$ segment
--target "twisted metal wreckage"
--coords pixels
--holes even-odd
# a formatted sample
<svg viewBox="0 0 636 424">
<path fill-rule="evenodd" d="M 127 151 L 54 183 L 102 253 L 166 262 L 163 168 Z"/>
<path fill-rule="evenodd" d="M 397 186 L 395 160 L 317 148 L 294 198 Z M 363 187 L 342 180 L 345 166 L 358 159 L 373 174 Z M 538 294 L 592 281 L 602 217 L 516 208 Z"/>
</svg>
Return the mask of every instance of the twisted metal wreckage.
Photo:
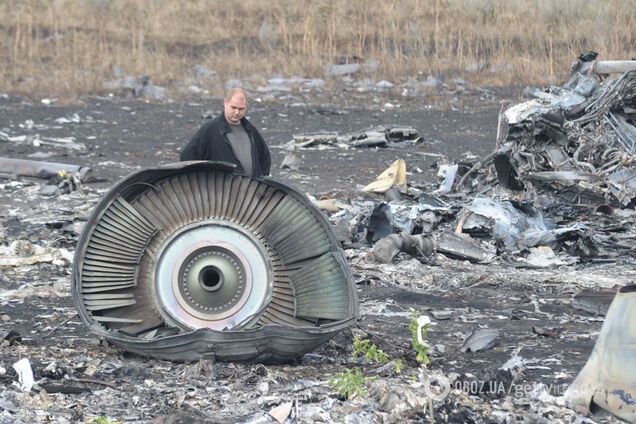
<svg viewBox="0 0 636 424">
<path fill-rule="evenodd" d="M 493 155 L 493 161 L 501 186 L 515 190 L 540 190 L 544 192 L 556 192 L 569 203 L 599 204 L 605 202 L 621 207 L 632 205 L 636 195 L 636 61 L 592 61 L 576 61 L 569 81 L 563 87 L 552 87 L 547 91 L 528 89 L 526 93 L 536 98 L 509 108 L 504 115 L 510 127 L 505 138 Z M 606 73 L 623 72 L 619 77 L 609 79 Z"/>
<path fill-rule="evenodd" d="M 168 360 L 196 360 L 202 358 L 272 362 L 293 358 L 316 348 L 354 321 L 358 314 L 357 299 L 349 267 L 325 217 L 297 190 L 270 179 L 254 179 L 233 173 L 232 165 L 212 162 L 185 162 L 137 172 L 120 182 L 99 203 L 87 223 L 78 243 L 73 268 L 73 295 L 81 316 L 93 332 L 132 352 Z"/>
</svg>

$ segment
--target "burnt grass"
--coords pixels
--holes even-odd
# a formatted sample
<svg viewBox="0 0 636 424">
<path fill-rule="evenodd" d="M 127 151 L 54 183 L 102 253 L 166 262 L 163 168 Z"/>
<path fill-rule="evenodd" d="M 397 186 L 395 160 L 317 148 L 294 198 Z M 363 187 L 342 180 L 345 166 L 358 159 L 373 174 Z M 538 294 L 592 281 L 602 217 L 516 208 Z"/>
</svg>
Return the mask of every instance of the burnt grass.
<svg viewBox="0 0 636 424">
<path fill-rule="evenodd" d="M 410 309 L 433 317 L 428 333 L 430 368 L 455 378 L 455 386 L 466 393 L 435 405 L 439 422 L 501 422 L 493 413 L 493 406 L 510 412 L 521 422 L 567 422 L 573 414 L 562 409 L 544 411 L 533 404 L 532 393 L 510 393 L 511 387 L 546 385 L 553 395 L 560 396 L 586 362 L 602 323 L 602 317 L 572 307 L 572 296 L 583 289 L 627 284 L 631 279 L 618 264 L 582 265 L 541 270 L 527 270 L 508 267 L 501 263 L 478 265 L 450 258 L 430 267 L 404 255 L 388 266 L 368 261 L 369 248 L 347 250 L 361 302 L 361 318 L 351 330 L 344 331 L 317 351 L 289 364 L 274 365 L 206 363 L 184 364 L 148 359 L 125 352 L 92 335 L 76 316 L 70 294 L 70 267 L 44 263 L 23 267 L 0 267 L 0 292 L 36 288 L 23 298 L 2 303 L 0 334 L 7 339 L 0 344 L 0 364 L 7 372 L 0 376 L 0 398 L 11 401 L 19 410 L 1 417 L 25 421 L 63 418 L 69 421 L 87 421 L 99 415 L 126 422 L 242 422 L 284 401 L 297 399 L 301 410 L 308 405 L 330 411 L 332 421 L 343 421 L 349 413 L 372 414 L 362 403 L 338 400 L 325 380 L 336 372 L 353 367 L 399 384 L 409 385 L 418 368 L 409 333 Z M 324 194 L 341 200 L 356 199 L 358 186 L 367 184 L 396 159 L 406 159 L 409 184 L 426 185 L 436 181 L 438 154 L 457 161 L 468 151 L 482 158 L 493 150 L 501 100 L 516 101 L 516 89 L 471 91 L 467 93 L 409 99 L 380 95 L 327 92 L 308 98 L 298 95 L 265 102 L 252 99 L 248 117 L 261 131 L 272 150 L 272 176 L 318 198 Z M 202 113 L 220 111 L 221 99 L 203 99 L 157 103 L 114 97 L 87 97 L 71 104 L 44 104 L 23 97 L 0 98 L 0 131 L 16 134 L 41 134 L 50 137 L 71 137 L 87 146 L 87 151 L 75 152 L 61 148 L 0 140 L 0 156 L 22 158 L 41 150 L 52 154 L 43 160 L 91 166 L 97 180 L 84 185 L 93 202 L 122 177 L 138 169 L 178 161 L 178 151 L 203 122 Z M 81 196 L 45 198 L 32 191 L 15 191 L 4 178 L 4 190 L 0 190 L 0 218 L 6 243 L 19 238 L 72 250 L 78 236 L 60 231 L 60 222 L 85 218 L 91 209 L 75 209 L 85 202 Z M 302 150 L 303 161 L 298 171 L 279 169 L 286 152 L 281 146 L 301 132 L 334 131 L 342 134 L 380 125 L 410 125 L 424 138 L 421 144 L 377 149 Z M 352 357 L 352 340 L 355 335 L 368 337 L 392 358 L 403 358 L 406 370 L 400 376 Z M 39 385 L 49 393 L 50 406 L 39 416 L 35 393 L 26 401 L 11 384 L 16 378 L 11 365 L 23 357 L 29 358 Z M 476 352 L 462 352 L 463 337 L 478 327 L 501 331 L 492 348 Z M 516 354 L 527 361 L 512 373 L 499 368 Z M 77 112 L 82 122 L 59 125 L 54 120 Z M 415 411 L 402 418 L 416 422 L 428 421 L 424 411 Z M 41 180 L 18 177 L 27 187 L 42 184 Z M 450 312 L 444 319 L 434 319 L 436 311 Z M 21 128 L 28 119 L 34 121 L 35 128 Z M 608 416 L 600 422 L 618 422 Z M 19 337 L 5 337 L 13 330 Z M 516 395 L 511 405 L 503 403 Z"/>
</svg>

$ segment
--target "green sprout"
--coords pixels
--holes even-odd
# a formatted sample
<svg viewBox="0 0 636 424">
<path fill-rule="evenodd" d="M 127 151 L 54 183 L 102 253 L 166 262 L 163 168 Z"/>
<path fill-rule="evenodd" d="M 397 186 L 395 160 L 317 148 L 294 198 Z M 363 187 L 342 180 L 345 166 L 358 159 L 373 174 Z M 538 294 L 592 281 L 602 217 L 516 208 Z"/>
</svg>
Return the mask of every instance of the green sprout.
<svg viewBox="0 0 636 424">
<path fill-rule="evenodd" d="M 331 388 L 336 391 L 337 395 L 341 398 L 348 399 L 352 399 L 355 397 L 366 397 L 367 393 L 365 387 L 368 382 L 375 380 L 375 377 L 366 377 L 357 369 L 353 370 L 347 369 L 346 371 L 336 373 L 334 376 L 330 377 L 328 383 Z"/>
<path fill-rule="evenodd" d="M 417 353 L 415 359 L 423 365 L 427 365 L 429 363 L 429 359 L 427 355 L 429 348 L 425 341 L 427 337 L 427 329 L 430 322 L 426 317 L 419 317 L 414 309 L 411 309 L 411 320 L 408 327 L 412 336 L 411 343 L 413 348 Z M 418 330 L 420 333 L 418 336 Z"/>
<path fill-rule="evenodd" d="M 374 344 L 370 340 L 357 337 L 353 340 L 354 351 L 352 356 L 357 357 L 363 356 L 367 362 L 376 362 L 380 364 L 383 364 L 389 361 L 389 357 L 386 353 L 381 350 Z"/>
</svg>

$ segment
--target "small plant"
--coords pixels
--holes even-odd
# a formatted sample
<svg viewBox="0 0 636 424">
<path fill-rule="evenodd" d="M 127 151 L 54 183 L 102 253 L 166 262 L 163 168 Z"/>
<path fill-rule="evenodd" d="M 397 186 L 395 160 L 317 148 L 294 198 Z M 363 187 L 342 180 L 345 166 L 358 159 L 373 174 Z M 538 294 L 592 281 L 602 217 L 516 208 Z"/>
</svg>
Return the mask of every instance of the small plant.
<svg viewBox="0 0 636 424">
<path fill-rule="evenodd" d="M 359 369 L 351 370 L 349 369 L 343 372 L 337 372 L 334 376 L 330 377 L 328 383 L 332 390 L 335 390 L 338 396 L 345 399 L 351 399 L 355 397 L 366 397 L 367 393 L 365 387 L 368 382 L 375 380 L 375 377 L 365 377 Z"/>
<path fill-rule="evenodd" d="M 415 359 L 423 365 L 427 365 L 429 363 L 429 359 L 427 355 L 429 348 L 425 341 L 427 337 L 427 328 L 430 321 L 426 316 L 419 317 L 414 309 L 411 309 L 411 314 L 412 316 L 408 328 L 411 331 L 412 337 L 411 343 L 413 348 L 417 353 Z"/>
<path fill-rule="evenodd" d="M 395 360 L 394 367 L 395 373 L 397 374 L 401 374 L 404 364 L 402 360 L 402 359 L 398 358 L 400 359 Z"/>
<path fill-rule="evenodd" d="M 89 421 L 90 424 L 119 424 L 119 421 L 115 421 L 111 420 L 104 416 L 98 416 Z"/>
<path fill-rule="evenodd" d="M 354 351 L 352 356 L 357 357 L 363 356 L 367 362 L 376 362 L 380 364 L 383 364 L 389 361 L 389 357 L 386 353 L 381 350 L 374 344 L 370 340 L 357 337 L 353 340 Z"/>
</svg>

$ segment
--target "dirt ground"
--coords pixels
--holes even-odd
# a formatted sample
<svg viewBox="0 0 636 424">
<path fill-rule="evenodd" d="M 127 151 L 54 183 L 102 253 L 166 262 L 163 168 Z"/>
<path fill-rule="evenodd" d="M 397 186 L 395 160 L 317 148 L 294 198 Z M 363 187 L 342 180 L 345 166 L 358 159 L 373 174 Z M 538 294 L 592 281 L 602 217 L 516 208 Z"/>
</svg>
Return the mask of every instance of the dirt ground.
<svg viewBox="0 0 636 424">
<path fill-rule="evenodd" d="M 432 317 L 427 339 L 430 345 L 428 372 L 439 372 L 453 383 L 450 396 L 432 403 L 436 422 L 496 423 L 619 422 L 616 418 L 596 415 L 590 420 L 563 406 L 559 398 L 586 362 L 604 317 L 574 307 L 572 299 L 579 291 L 634 284 L 636 273 L 629 259 L 537 270 L 514 268 L 499 259 L 485 266 L 439 256 L 435 266 L 404 256 L 386 266 L 369 261 L 369 247 L 346 249 L 360 297 L 361 319 L 351 331 L 345 331 L 317 351 L 288 364 L 272 366 L 202 362 L 184 365 L 131 355 L 91 335 L 77 317 L 70 296 L 70 262 L 61 260 L 30 265 L 0 267 L 0 336 L 0 422 L 88 422 L 99 415 L 122 422 L 269 422 L 268 410 L 292 401 L 294 422 L 430 422 L 430 413 L 419 394 L 418 367 L 410 342 L 410 309 Z M 309 97 L 291 95 L 272 100 L 251 99 L 249 117 L 271 145 L 273 159 L 272 176 L 315 196 L 328 195 L 340 200 L 360 200 L 359 186 L 367 184 L 397 158 L 406 160 L 409 183 L 423 186 L 434 183 L 440 154 L 454 162 L 469 153 L 482 157 L 493 150 L 501 101 L 516 101 L 518 89 L 511 88 L 407 99 L 391 95 L 327 92 Z M 97 180 L 68 195 L 45 197 L 37 194 L 42 180 L 0 178 L 0 242 L 6 245 L 19 239 L 72 252 L 78 236 L 62 227 L 87 216 L 101 195 L 120 178 L 135 170 L 177 161 L 179 150 L 203 121 L 201 114 L 220 111 L 220 99 L 150 103 L 134 99 L 89 97 L 71 105 L 49 104 L 11 96 L 0 99 L 0 130 L 12 135 L 37 133 L 49 137 L 73 137 L 88 148 L 78 153 L 63 148 L 0 140 L 0 157 L 24 158 L 36 152 L 51 152 L 46 161 L 90 165 Z M 279 169 L 285 153 L 283 146 L 297 133 L 321 131 L 351 132 L 379 125 L 410 125 L 425 139 L 421 144 L 377 149 L 302 150 L 303 161 L 298 171 Z M 346 400 L 338 398 L 328 383 L 329 377 L 348 368 L 360 369 L 365 375 L 379 377 L 368 385 L 369 396 Z M 403 373 L 353 357 L 353 335 L 368 337 L 393 359 L 403 358 Z M 494 347 L 473 353 L 460 350 L 467 333 L 479 327 L 500 330 Z M 41 390 L 22 393 L 16 388 L 12 363 L 28 357 Z M 55 120 L 76 113 L 81 119 L 79 123 L 57 124 Z M 382 390 L 397 393 L 391 402 L 382 397 Z M 506 371 L 500 368 L 512 358 L 518 364 Z M 413 390 L 418 401 L 403 400 Z M 17 331 L 21 341 L 7 334 Z M 408 412 L 398 413 L 404 403 Z"/>
</svg>

